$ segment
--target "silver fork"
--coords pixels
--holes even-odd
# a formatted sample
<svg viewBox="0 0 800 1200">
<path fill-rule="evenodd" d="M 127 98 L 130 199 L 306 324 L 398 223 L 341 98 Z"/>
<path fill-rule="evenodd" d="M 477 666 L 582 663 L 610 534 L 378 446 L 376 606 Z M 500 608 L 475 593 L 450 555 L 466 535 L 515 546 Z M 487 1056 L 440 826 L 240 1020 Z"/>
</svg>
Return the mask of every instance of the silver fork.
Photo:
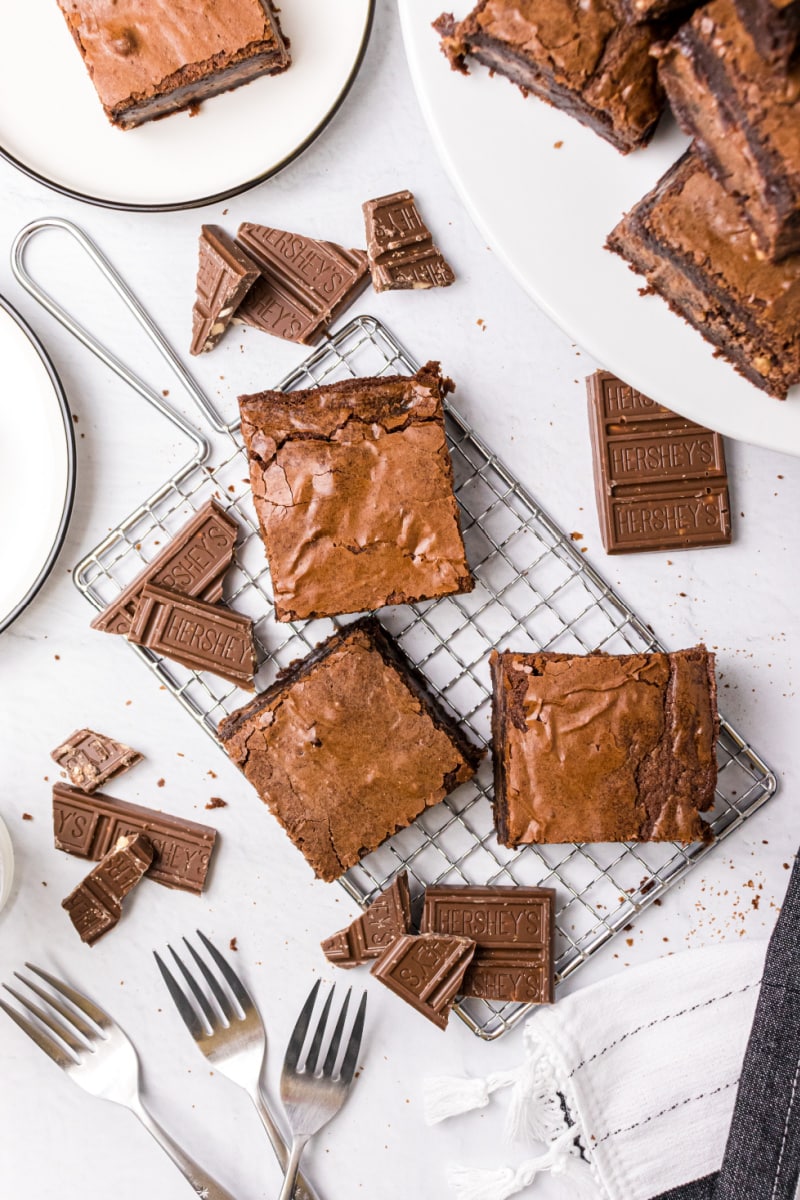
<svg viewBox="0 0 800 1200">
<path fill-rule="evenodd" d="M 232 1196 L 181 1148 L 161 1127 L 144 1107 L 139 1090 L 139 1065 L 135 1048 L 119 1025 L 102 1009 L 73 988 L 31 963 L 25 963 L 27 967 L 75 1007 L 69 1008 L 34 982 L 15 971 L 14 976 L 50 1007 L 44 1009 L 8 984 L 2 985 L 36 1021 L 32 1021 L 0 999 L 0 1006 L 17 1025 L 77 1084 L 90 1094 L 118 1103 L 131 1110 L 164 1150 L 203 1200 L 233 1200 Z"/>
<path fill-rule="evenodd" d="M 292 1133 L 291 1152 L 279 1200 L 291 1200 L 302 1153 L 309 1139 L 334 1117 L 342 1106 L 350 1090 L 357 1062 L 364 1025 L 367 995 L 363 993 L 339 1070 L 335 1072 L 352 989 L 348 990 L 332 1035 L 321 1071 L 316 1070 L 336 985 L 330 989 L 302 1066 L 300 1060 L 320 985 L 319 979 L 310 992 L 293 1031 L 287 1049 L 281 1076 L 281 1096 Z"/>
<path fill-rule="evenodd" d="M 219 951 L 199 929 L 197 935 L 230 991 L 226 992 L 217 975 L 185 937 L 183 941 L 215 1000 L 221 1013 L 216 1012 L 196 978 L 171 946 L 169 950 L 202 1015 L 202 1021 L 191 1000 L 158 953 L 153 952 L 161 974 L 181 1017 L 202 1053 L 214 1064 L 215 1068 L 247 1091 L 259 1114 L 280 1165 L 285 1172 L 289 1159 L 289 1151 L 284 1138 L 264 1098 L 261 1088 L 261 1080 L 267 1047 L 266 1031 L 260 1014 L 240 978 Z M 299 1176 L 295 1193 L 296 1200 L 317 1200 L 316 1194 L 304 1176 Z"/>
</svg>

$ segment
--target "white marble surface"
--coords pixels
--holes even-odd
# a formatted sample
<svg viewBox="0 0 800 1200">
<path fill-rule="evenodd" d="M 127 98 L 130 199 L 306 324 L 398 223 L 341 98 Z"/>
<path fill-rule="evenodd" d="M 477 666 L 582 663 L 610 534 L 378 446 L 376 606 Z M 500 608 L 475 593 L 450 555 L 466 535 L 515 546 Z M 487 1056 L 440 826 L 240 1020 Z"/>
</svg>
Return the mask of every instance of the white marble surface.
<svg viewBox="0 0 800 1200">
<path fill-rule="evenodd" d="M 317 974 L 329 977 L 316 943 L 348 918 L 353 908 L 339 887 L 317 883 L 236 771 L 122 644 L 89 632 L 89 609 L 69 580 L 72 565 L 183 460 L 181 438 L 78 346 L 13 283 L 5 253 L 0 261 L 0 291 L 21 309 L 50 349 L 77 418 L 79 481 L 70 535 L 52 577 L 32 607 L 0 640 L 3 787 L 0 808 L 15 843 L 18 873 L 9 905 L 0 916 L 0 980 L 29 957 L 78 981 L 119 1019 L 140 1048 L 146 1094 L 158 1116 L 244 1200 L 276 1196 L 280 1177 L 246 1096 L 207 1069 L 166 1000 L 149 951 L 199 925 L 221 943 L 238 938 L 237 961 L 268 1020 L 272 1044 L 269 1078 L 273 1093 L 283 1046 L 300 1002 Z M 418 358 L 439 357 L 459 383 L 457 402 L 479 431 L 567 529 L 582 532 L 591 559 L 673 647 L 705 639 L 718 652 L 724 710 L 779 772 L 781 794 L 664 900 L 581 975 L 586 982 L 674 949 L 770 932 L 800 834 L 797 751 L 798 629 L 796 615 L 800 461 L 736 443 L 728 446 L 735 516 L 735 544 L 715 551 L 605 559 L 600 543 L 592 491 L 583 378 L 595 365 L 542 316 L 481 242 L 435 159 L 410 85 L 393 5 L 382 0 L 362 74 L 330 129 L 297 163 L 260 189 L 204 213 L 134 215 L 85 207 L 50 193 L 0 161 L 0 248 L 35 215 L 67 214 L 91 232 L 178 346 L 186 345 L 198 222 L 254 219 L 359 245 L 362 199 L 408 186 L 415 191 L 460 279 L 449 291 L 364 298 L 363 307 L 384 319 Z M 371 1009 L 363 1070 L 348 1109 L 314 1144 L 307 1163 L 324 1197 L 440 1197 L 446 1159 L 488 1163 L 524 1157 L 524 1149 L 501 1151 L 498 1120 L 488 1112 L 430 1131 L 421 1123 L 420 1082 L 428 1072 L 499 1069 L 514 1062 L 522 1046 L 519 1032 L 484 1046 L 457 1022 L 444 1036 L 369 981 Z M 81 865 L 52 847 L 48 750 L 74 728 L 84 724 L 104 729 L 144 751 L 147 761 L 109 790 L 127 798 L 214 821 L 223 835 L 208 891 L 201 899 L 144 886 L 133 898 L 121 928 L 91 951 L 78 944 L 59 903 L 82 875 Z M 138 1200 L 144 1190 L 165 1200 L 191 1193 L 129 1114 L 84 1096 L 4 1019 L 0 1023 L 0 1176 L 3 1194 L 39 1200 Z M 173 382 L 84 269 L 74 277 L 62 242 L 42 242 L 31 260 L 50 286 L 181 404 Z M 196 365 L 197 375 L 230 411 L 234 396 L 276 381 L 303 351 L 254 334 L 240 355 L 238 338 Z M 3 520 L 23 520 L 25 504 L 36 504 L 36 479 L 27 494 Z M 229 805 L 207 815 L 203 807 L 213 794 Z M 562 1196 L 557 1183 L 542 1186 L 543 1198 Z M 2 395 L 1 405 L 24 404 L 24 396 Z"/>
</svg>

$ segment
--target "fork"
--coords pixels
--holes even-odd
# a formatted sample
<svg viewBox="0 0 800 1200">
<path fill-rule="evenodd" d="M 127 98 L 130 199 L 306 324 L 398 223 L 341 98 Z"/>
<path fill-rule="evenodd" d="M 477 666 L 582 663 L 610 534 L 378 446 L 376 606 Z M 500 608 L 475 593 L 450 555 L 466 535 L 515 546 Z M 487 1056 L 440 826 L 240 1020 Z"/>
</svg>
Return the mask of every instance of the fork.
<svg viewBox="0 0 800 1200">
<path fill-rule="evenodd" d="M 222 1017 L 216 1012 L 196 978 L 171 946 L 169 950 L 204 1019 L 200 1019 L 191 1000 L 157 952 L 154 956 L 164 981 L 181 1017 L 202 1053 L 213 1063 L 216 1069 L 248 1092 L 259 1114 L 280 1165 L 285 1172 L 289 1159 L 289 1151 L 284 1138 L 263 1096 L 260 1085 L 267 1048 L 266 1031 L 260 1014 L 239 976 L 209 939 L 198 929 L 197 935 L 236 1002 L 235 1007 L 215 973 L 187 939 L 183 940 L 217 1004 Z M 299 1175 L 295 1194 L 296 1200 L 317 1200 L 316 1193 L 304 1177 Z"/>
<path fill-rule="evenodd" d="M 203 1200 L 233 1200 L 232 1196 L 181 1148 L 161 1127 L 144 1107 L 139 1090 L 139 1065 L 135 1048 L 120 1026 L 102 1009 L 73 988 L 31 963 L 25 963 L 26 967 L 74 1006 L 70 1009 L 33 981 L 14 971 L 15 976 L 50 1008 L 43 1009 L 7 983 L 2 985 L 36 1021 L 31 1021 L 0 998 L 0 1007 L 72 1080 L 90 1094 L 118 1103 L 131 1110 L 160 1145 Z"/>
<path fill-rule="evenodd" d="M 292 1134 L 291 1151 L 279 1200 L 291 1200 L 302 1153 L 309 1139 L 334 1117 L 342 1106 L 350 1090 L 358 1057 L 364 1025 L 367 995 L 363 993 L 338 1073 L 334 1073 L 344 1030 L 352 988 L 348 990 L 332 1035 L 321 1071 L 316 1070 L 336 985 L 330 989 L 302 1066 L 300 1060 L 320 986 L 319 979 L 313 987 L 300 1014 L 289 1041 L 281 1075 L 281 1096 Z"/>
</svg>

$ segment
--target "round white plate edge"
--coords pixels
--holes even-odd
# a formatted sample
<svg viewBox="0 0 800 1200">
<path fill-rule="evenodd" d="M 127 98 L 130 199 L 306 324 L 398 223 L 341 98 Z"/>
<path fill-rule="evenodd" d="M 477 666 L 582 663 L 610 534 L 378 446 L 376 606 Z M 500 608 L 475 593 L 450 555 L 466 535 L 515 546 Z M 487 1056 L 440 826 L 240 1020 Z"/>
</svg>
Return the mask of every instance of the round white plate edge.
<svg viewBox="0 0 800 1200">
<path fill-rule="evenodd" d="M 59 419 L 53 421 L 53 429 L 57 431 L 56 441 L 63 444 L 62 471 L 59 483 L 59 498 L 53 506 L 58 516 L 47 528 L 41 539 L 43 554 L 34 575 L 28 575 L 21 585 L 23 589 L 7 610 L 0 613 L 0 634 L 7 630 L 31 603 L 49 576 L 63 546 L 73 507 L 77 477 L 77 463 L 75 439 L 69 406 L 63 386 L 53 364 L 40 340 L 22 316 L 5 296 L 0 295 L 0 321 L 15 331 L 43 374 L 42 381 L 54 403 Z"/>
<path fill-rule="evenodd" d="M 475 203 L 441 128 L 437 108 L 431 99 L 426 71 L 418 54 L 422 39 L 430 31 L 431 45 L 436 46 L 436 35 L 431 28 L 428 9 L 422 13 L 415 0 L 398 0 L 401 24 L 408 65 L 419 103 L 434 144 L 448 175 L 476 227 L 522 288 L 548 317 L 594 358 L 636 388 L 669 407 L 732 438 L 800 457 L 800 388 L 795 388 L 787 402 L 774 400 L 737 375 L 730 377 L 732 369 L 724 359 L 712 356 L 713 350 L 679 317 L 664 307 L 664 316 L 672 322 L 676 338 L 691 334 L 709 354 L 704 367 L 713 382 L 707 394 L 714 395 L 713 380 L 722 378 L 722 384 L 752 392 L 753 409 L 747 409 L 744 423 L 730 418 L 730 412 L 711 404 L 710 411 L 698 412 L 694 405 L 683 406 L 681 392 L 671 389 L 667 394 L 660 388 L 658 378 L 644 377 L 635 364 L 617 362 L 585 327 L 577 328 L 564 310 L 554 305 L 533 279 L 521 269 L 496 231 L 491 218 Z M 437 46 L 446 78 L 449 67 Z M 578 124 L 571 118 L 565 118 L 570 125 Z M 776 406 L 767 412 L 766 405 Z"/>
<path fill-rule="evenodd" d="M 289 142 L 285 142 L 270 158 L 266 166 L 254 161 L 244 168 L 242 178 L 198 185 L 179 195 L 163 192 L 154 199 L 142 193 L 124 196 L 106 187 L 107 180 L 94 187 L 89 179 L 61 177 L 57 160 L 49 165 L 38 161 L 34 150 L 32 157 L 7 139 L 0 145 L 0 155 L 27 176 L 61 194 L 99 206 L 130 211 L 178 211 L 217 203 L 255 187 L 283 170 L 313 144 L 335 116 L 354 83 L 364 59 L 374 21 L 376 0 L 350 0 L 352 7 L 345 30 L 349 31 L 348 55 L 333 85 Z M 276 86 L 299 83 L 297 72 L 254 81 L 246 87 L 232 90 L 208 102 L 215 107 L 204 114 L 205 126 L 201 135 L 195 124 L 186 125 L 186 114 L 176 114 L 175 121 L 149 122 L 138 130 L 122 133 L 109 125 L 78 54 L 69 62 L 69 81 L 79 110 L 100 138 L 117 153 L 118 145 L 106 139 L 142 136 L 156 140 L 154 171 L 158 174 L 160 146 L 166 142 L 168 160 L 178 159 L 185 153 L 180 144 L 187 127 L 203 142 L 209 126 L 212 134 L 237 119 L 249 112 L 248 121 L 264 94 L 263 85 L 272 85 L 267 95 L 272 99 Z M 150 152 L 138 142 L 131 169 L 137 178 L 141 175 L 141 155 Z M 304 77 L 309 73 L 305 55 L 302 60 Z M 53 144 L 49 132 L 44 144 Z M 55 15 L 64 23 L 56 9 Z"/>
</svg>

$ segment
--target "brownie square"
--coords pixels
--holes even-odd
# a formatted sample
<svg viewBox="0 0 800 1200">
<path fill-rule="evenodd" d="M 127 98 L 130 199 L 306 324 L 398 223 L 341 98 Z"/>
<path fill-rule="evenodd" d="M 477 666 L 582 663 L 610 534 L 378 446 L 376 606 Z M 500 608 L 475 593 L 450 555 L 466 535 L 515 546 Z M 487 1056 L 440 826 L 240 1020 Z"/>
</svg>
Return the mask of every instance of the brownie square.
<svg viewBox="0 0 800 1200">
<path fill-rule="evenodd" d="M 200 0 L 196 3 L 175 5 L 174 0 L 57 0 L 110 122 L 124 130 L 197 104 L 207 98 L 250 81 L 258 76 L 282 72 L 292 61 L 271 0 Z"/>
<path fill-rule="evenodd" d="M 650 50 L 657 33 L 653 26 L 628 22 L 619 0 L 595 0 L 590 5 L 577 0 L 481 0 L 463 21 L 456 22 L 451 14 L 443 14 L 434 25 L 442 37 L 442 48 L 454 68 L 466 73 L 465 58 L 470 57 L 516 83 L 526 95 L 532 93 L 575 117 L 624 153 L 649 142 L 665 103 Z"/>
<path fill-rule="evenodd" d="M 705 169 L 699 156 L 690 150 L 665 174 L 653 190 L 624 217 L 610 235 L 606 246 L 626 259 L 634 271 L 645 276 L 649 286 L 725 355 L 742 375 L 777 398 L 785 398 L 789 387 L 800 380 L 800 256 L 773 265 L 758 256 L 738 204 Z"/>
<path fill-rule="evenodd" d="M 266 392 L 239 398 L 255 503 L 271 571 L 276 617 L 283 621 L 362 611 L 472 590 L 473 584 L 464 552 L 441 402 L 454 385 L 440 373 L 439 363 L 429 363 L 414 375 L 354 379 L 292 393 Z"/>
<path fill-rule="evenodd" d="M 713 840 L 710 828 L 699 816 L 713 806 L 717 769 L 715 751 L 718 729 L 714 658 L 703 645 L 685 651 L 617 656 L 502 652 L 492 654 L 495 821 L 500 844 L 647 841 L 703 842 Z"/>
<path fill-rule="evenodd" d="M 752 228 L 755 244 L 765 257 L 776 262 L 800 250 L 800 66 L 788 71 L 781 65 L 771 65 L 761 57 L 732 0 L 715 0 L 698 11 L 678 32 L 661 55 L 659 73 L 679 124 L 692 139 L 709 172 L 735 197 Z"/>
<path fill-rule="evenodd" d="M 242 770 L 321 880 L 333 880 L 473 774 L 482 755 L 427 691 L 425 682 L 374 618 L 365 618 L 331 636 L 304 659 L 292 665 L 273 686 L 222 722 L 217 733 L 232 761 Z"/>
</svg>

